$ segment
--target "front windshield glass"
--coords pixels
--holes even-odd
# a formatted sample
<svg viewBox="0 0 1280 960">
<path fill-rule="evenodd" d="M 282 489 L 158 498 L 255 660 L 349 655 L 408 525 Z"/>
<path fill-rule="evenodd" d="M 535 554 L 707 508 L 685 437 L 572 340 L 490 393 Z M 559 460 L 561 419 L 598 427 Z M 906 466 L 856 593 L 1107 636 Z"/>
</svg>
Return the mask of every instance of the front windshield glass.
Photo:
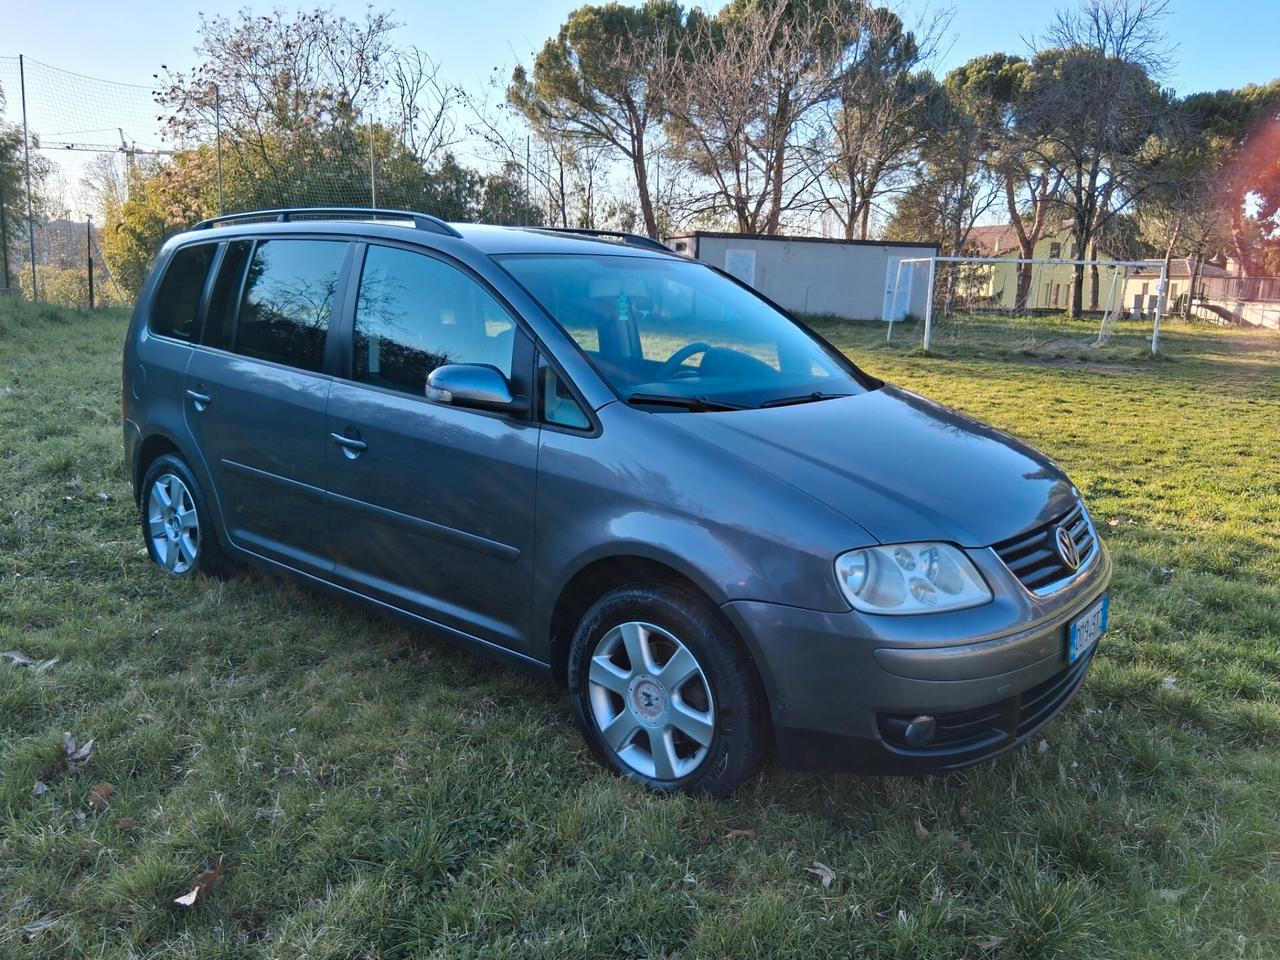
<svg viewBox="0 0 1280 960">
<path fill-rule="evenodd" d="M 676 260 L 607 255 L 556 255 L 510 255 L 497 259 L 543 305 L 625 400 L 677 404 L 687 401 L 732 408 L 866 392 L 849 363 L 753 294 L 700 264 Z"/>
</svg>

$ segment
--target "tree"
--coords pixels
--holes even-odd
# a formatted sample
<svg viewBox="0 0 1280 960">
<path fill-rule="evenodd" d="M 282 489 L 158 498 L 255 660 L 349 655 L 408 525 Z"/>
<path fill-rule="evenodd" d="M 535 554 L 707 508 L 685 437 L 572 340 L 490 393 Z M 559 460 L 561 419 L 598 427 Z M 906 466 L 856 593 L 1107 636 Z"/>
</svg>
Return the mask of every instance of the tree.
<svg viewBox="0 0 1280 960">
<path fill-rule="evenodd" d="M 1148 138 L 1163 131 L 1171 114 L 1170 98 L 1151 78 L 1151 71 L 1164 60 L 1163 37 L 1157 26 L 1167 9 L 1167 0 L 1088 0 L 1080 11 L 1060 13 L 1048 37 L 1055 45 L 1039 51 L 1032 60 L 1029 80 L 1015 110 L 1018 130 L 1027 136 L 1038 163 L 1062 181 L 1061 205 L 1071 218 L 1075 250 L 1080 258 L 1093 249 L 1096 234 L 1146 189 L 1139 155 Z M 1070 311 L 1073 318 L 1082 315 L 1084 264 L 1075 265 Z"/>
<path fill-rule="evenodd" d="M 571 13 L 555 38 L 548 40 L 535 59 L 531 76 L 521 65 L 514 69 L 507 98 L 542 136 L 575 138 L 591 146 L 608 146 L 630 166 L 646 232 L 652 237 L 660 235 L 648 170 L 650 146 L 664 108 L 651 80 L 662 71 L 683 26 L 683 11 L 673 0 L 649 0 L 635 8 L 616 3 L 583 6 Z"/>
<path fill-rule="evenodd" d="M 850 52 L 850 60 L 837 85 L 837 95 L 828 102 L 829 148 L 821 152 L 824 174 L 818 181 L 823 206 L 839 219 L 846 239 L 869 237 L 872 209 L 880 197 L 916 168 L 916 152 L 924 135 L 920 112 L 936 83 L 930 74 L 917 70 L 926 55 L 914 33 L 905 30 L 899 15 L 885 8 L 873 8 L 861 1 L 854 10 L 856 34 Z"/>
<path fill-rule="evenodd" d="M 670 61 L 663 85 L 673 150 L 707 186 L 696 212 L 715 218 L 727 218 L 742 232 L 778 233 L 784 215 L 811 202 L 809 192 L 819 174 L 808 161 L 825 132 L 818 121 L 818 108 L 832 98 L 858 33 L 852 0 L 791 0 L 772 4 L 763 0 L 735 0 L 712 19 L 691 12 L 678 56 Z"/>
<path fill-rule="evenodd" d="M 1246 275 L 1280 275 L 1280 79 L 1264 85 L 1249 85 L 1240 89 L 1192 95 L 1181 105 L 1212 166 L 1214 185 L 1211 200 L 1221 217 L 1220 227 L 1227 234 L 1225 244 Z"/>
</svg>

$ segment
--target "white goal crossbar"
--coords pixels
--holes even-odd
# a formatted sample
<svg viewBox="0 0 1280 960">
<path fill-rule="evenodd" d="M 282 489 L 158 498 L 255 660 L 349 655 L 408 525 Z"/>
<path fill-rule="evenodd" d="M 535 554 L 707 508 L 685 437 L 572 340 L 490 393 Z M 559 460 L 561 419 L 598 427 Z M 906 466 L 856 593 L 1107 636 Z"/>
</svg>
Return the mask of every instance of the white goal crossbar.
<svg viewBox="0 0 1280 960">
<path fill-rule="evenodd" d="M 923 348 L 927 352 L 931 346 L 933 297 L 936 267 L 937 263 L 1012 264 L 1043 264 L 1059 266 L 1111 267 L 1125 269 L 1126 275 L 1129 268 L 1159 269 L 1159 277 L 1151 343 L 1151 354 L 1158 353 L 1161 320 L 1165 310 L 1168 285 L 1167 266 L 1164 260 L 1091 260 L 1046 258 L 1042 259 L 1026 258 L 935 256 L 931 257 L 904 258 L 899 261 L 897 283 L 901 282 L 902 264 L 928 263 L 927 286 L 924 321 Z M 893 316 L 890 314 L 888 335 L 892 333 Z M 1099 336 L 1099 344 L 1105 333 L 1105 325 Z M 1113 275 L 1112 284 L 1113 294 L 1117 275 Z M 1116 303 L 1113 295 L 1111 310 L 1115 311 Z"/>
</svg>

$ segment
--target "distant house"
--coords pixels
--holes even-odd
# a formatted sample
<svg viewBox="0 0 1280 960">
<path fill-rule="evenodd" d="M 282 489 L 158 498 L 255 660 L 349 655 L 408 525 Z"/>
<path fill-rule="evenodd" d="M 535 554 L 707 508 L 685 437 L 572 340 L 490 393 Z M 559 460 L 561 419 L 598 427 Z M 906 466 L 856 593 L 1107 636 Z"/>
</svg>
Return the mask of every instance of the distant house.
<svg viewBox="0 0 1280 960">
<path fill-rule="evenodd" d="M 1109 310 L 1114 297 L 1122 312 L 1135 316 L 1153 315 L 1157 301 L 1160 270 L 1158 260 L 1149 267 L 1131 267 L 1124 273 L 1122 287 L 1104 261 L 1115 258 L 1104 249 L 1099 249 L 1098 310 Z M 1026 307 L 1032 310 L 1064 310 L 1069 307 L 1074 270 L 1071 264 L 1034 264 Z M 991 307 L 1012 309 L 1016 302 L 1018 272 L 1016 263 L 1010 263 L 972 271 L 965 289 L 966 297 L 985 301 Z M 1012 261 L 1020 257 L 1017 235 L 1012 225 L 977 226 L 971 231 L 965 252 L 970 256 L 1003 258 Z M 1032 259 L 1051 259 L 1073 260 L 1078 258 L 1071 226 L 1068 220 L 1062 223 L 1057 231 L 1043 237 L 1035 244 Z M 1171 313 L 1190 289 L 1194 261 L 1189 258 L 1176 258 L 1171 262 L 1168 275 L 1167 310 Z M 1200 273 L 1205 278 L 1226 276 L 1226 270 L 1206 263 Z M 1086 272 L 1085 309 L 1094 309 L 1090 295 L 1089 276 Z"/>
</svg>

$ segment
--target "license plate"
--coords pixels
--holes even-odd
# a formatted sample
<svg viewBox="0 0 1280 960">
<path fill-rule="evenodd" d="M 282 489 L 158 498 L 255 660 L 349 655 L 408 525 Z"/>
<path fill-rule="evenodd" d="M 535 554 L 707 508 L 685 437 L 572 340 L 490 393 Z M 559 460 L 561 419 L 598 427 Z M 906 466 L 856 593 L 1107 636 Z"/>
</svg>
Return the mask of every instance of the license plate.
<svg viewBox="0 0 1280 960">
<path fill-rule="evenodd" d="M 1094 648 L 1099 638 L 1106 630 L 1108 618 L 1109 597 L 1105 595 L 1085 613 L 1070 624 L 1068 636 L 1068 663 L 1072 665 Z"/>
</svg>

